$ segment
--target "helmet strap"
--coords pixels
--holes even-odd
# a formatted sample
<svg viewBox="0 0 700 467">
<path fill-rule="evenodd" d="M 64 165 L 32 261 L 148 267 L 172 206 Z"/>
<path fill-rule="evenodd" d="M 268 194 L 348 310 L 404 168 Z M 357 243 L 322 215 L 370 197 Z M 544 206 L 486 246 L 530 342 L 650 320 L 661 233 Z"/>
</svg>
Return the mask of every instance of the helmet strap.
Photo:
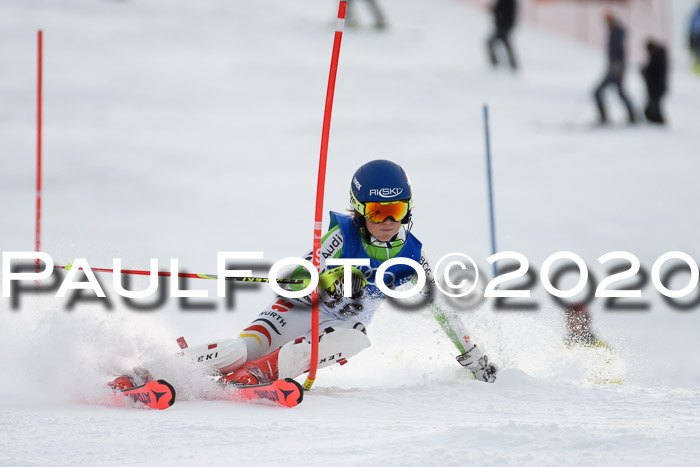
<svg viewBox="0 0 700 467">
<path fill-rule="evenodd" d="M 362 237 L 366 244 L 371 244 L 371 235 L 367 229 L 366 218 L 363 216 L 359 216 L 355 218 L 357 226 Z"/>
<path fill-rule="evenodd" d="M 406 230 L 406 239 L 408 240 L 409 235 L 413 225 L 413 222 L 411 218 L 411 215 L 410 210 L 406 217 L 409 220 L 405 223 L 407 224 L 405 228 Z"/>
</svg>

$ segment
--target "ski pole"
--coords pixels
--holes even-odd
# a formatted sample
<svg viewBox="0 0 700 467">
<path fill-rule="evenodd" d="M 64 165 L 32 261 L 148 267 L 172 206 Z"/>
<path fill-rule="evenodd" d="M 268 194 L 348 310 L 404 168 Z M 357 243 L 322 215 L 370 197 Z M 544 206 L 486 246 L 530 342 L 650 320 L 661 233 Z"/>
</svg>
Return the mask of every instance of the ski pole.
<svg viewBox="0 0 700 467">
<path fill-rule="evenodd" d="M 244 282 L 269 283 L 269 279 L 262 277 L 226 277 L 225 280 L 239 281 Z M 184 273 L 177 273 L 177 277 L 193 278 L 198 279 L 211 279 L 216 280 L 219 276 L 212 274 Z M 279 278 L 275 282 L 282 284 L 308 284 L 308 280 L 285 279 Z M 122 269 L 121 274 L 140 275 L 151 275 L 151 271 L 145 270 L 130 270 Z M 100 268 L 95 268 L 91 267 L 90 270 L 98 272 L 115 273 L 114 269 Z M 63 269 L 67 271 L 71 271 L 72 265 L 70 262 L 65 266 L 54 265 L 54 269 Z M 171 272 L 163 271 L 158 271 L 156 275 L 161 276 L 169 277 L 173 275 Z"/>
<path fill-rule="evenodd" d="M 497 250 L 496 244 L 495 221 L 494 209 L 493 192 L 491 152 L 488 105 L 484 104 L 483 109 L 484 132 L 485 138 L 485 151 L 486 159 L 488 199 L 489 211 L 490 238 L 491 244 L 491 251 L 492 255 L 495 255 Z M 497 277 L 497 266 L 495 261 L 493 264 L 493 278 Z"/>
<path fill-rule="evenodd" d="M 313 250 L 312 260 L 314 266 L 320 271 L 320 254 L 322 235 L 323 206 L 327 156 L 332 108 L 340 48 L 348 1 L 340 0 L 333 45 L 324 114 L 317 186 L 313 243 Z M 312 293 L 311 340 L 311 361 L 308 376 L 303 386 L 304 390 L 310 390 L 315 380 L 318 365 L 319 325 L 319 293 L 317 287 Z"/>
</svg>

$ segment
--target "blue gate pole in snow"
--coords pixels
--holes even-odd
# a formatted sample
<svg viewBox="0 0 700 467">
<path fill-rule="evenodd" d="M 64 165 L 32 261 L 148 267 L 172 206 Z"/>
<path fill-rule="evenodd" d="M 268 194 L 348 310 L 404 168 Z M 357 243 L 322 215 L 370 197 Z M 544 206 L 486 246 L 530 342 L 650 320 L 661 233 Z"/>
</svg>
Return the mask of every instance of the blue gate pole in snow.
<svg viewBox="0 0 700 467">
<path fill-rule="evenodd" d="M 490 233 L 491 245 L 491 255 L 495 254 L 497 251 L 496 245 L 495 224 L 492 175 L 491 162 L 490 134 L 489 125 L 489 118 L 488 105 L 484 104 L 483 109 L 486 161 L 488 194 Z M 493 277 L 497 277 L 497 271 L 496 262 L 492 263 L 493 269 Z"/>
</svg>

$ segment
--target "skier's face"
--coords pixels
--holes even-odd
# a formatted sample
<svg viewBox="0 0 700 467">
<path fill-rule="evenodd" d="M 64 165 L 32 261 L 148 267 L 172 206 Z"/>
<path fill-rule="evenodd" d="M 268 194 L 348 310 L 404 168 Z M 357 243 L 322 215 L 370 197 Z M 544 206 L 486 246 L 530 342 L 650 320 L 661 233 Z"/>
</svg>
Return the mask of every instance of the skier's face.
<svg viewBox="0 0 700 467">
<path fill-rule="evenodd" d="M 383 242 L 390 241 L 393 237 L 397 235 L 401 225 L 401 223 L 397 221 L 392 220 L 391 218 L 388 218 L 381 223 L 366 222 L 366 225 L 369 232 L 371 234 L 378 240 Z"/>
</svg>

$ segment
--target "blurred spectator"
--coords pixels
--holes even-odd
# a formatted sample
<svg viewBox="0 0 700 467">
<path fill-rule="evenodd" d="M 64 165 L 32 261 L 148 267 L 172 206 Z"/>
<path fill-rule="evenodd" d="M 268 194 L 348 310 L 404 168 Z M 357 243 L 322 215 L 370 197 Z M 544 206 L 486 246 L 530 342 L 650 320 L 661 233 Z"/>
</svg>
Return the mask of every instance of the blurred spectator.
<svg viewBox="0 0 700 467">
<path fill-rule="evenodd" d="M 628 113 L 629 123 L 634 123 L 636 119 L 631 103 L 624 90 L 623 85 L 624 73 L 626 65 L 625 50 L 625 31 L 615 13 L 612 9 L 607 9 L 605 15 L 605 19 L 608 25 L 609 30 L 608 49 L 608 67 L 606 75 L 595 91 L 595 97 L 598 107 L 600 115 L 599 123 L 604 124 L 608 123 L 607 115 L 602 98 L 603 90 L 610 85 L 614 85 L 617 89 L 620 97 L 624 104 Z"/>
<path fill-rule="evenodd" d="M 591 323 L 592 319 L 588 307 L 584 305 L 575 305 L 565 311 L 564 315 L 567 327 L 567 334 L 565 341 L 567 345 L 582 345 L 598 347 L 598 346 L 607 347 L 609 346 L 599 339 L 591 330 Z"/>
<path fill-rule="evenodd" d="M 700 4 L 691 19 L 689 34 L 689 45 L 693 59 L 693 66 L 696 73 L 700 74 Z"/>
<path fill-rule="evenodd" d="M 498 59 L 494 47 L 497 42 L 501 42 L 507 54 L 510 66 L 513 70 L 517 69 L 517 64 L 510 42 L 510 34 L 515 24 L 517 9 L 517 5 L 516 0 L 496 0 L 492 9 L 495 23 L 495 32 L 488 38 L 487 47 L 490 61 L 493 66 L 498 66 Z"/>
<path fill-rule="evenodd" d="M 382 30 L 386 28 L 386 23 L 385 18 L 376 1 L 377 0 L 363 0 L 368 5 L 369 9 L 374 17 L 374 27 L 379 30 Z M 357 27 L 358 25 L 355 5 L 359 0 L 348 0 L 346 19 L 349 27 Z"/>
<path fill-rule="evenodd" d="M 583 358 L 587 372 L 586 377 L 588 381 L 597 384 L 622 384 L 622 379 L 625 369 L 624 362 L 616 356 L 614 351 L 606 342 L 602 340 L 591 330 L 592 318 L 587 306 L 581 304 L 572 306 L 564 312 L 568 332 L 565 338 L 565 343 L 568 349 Z"/>
<path fill-rule="evenodd" d="M 662 114 L 661 109 L 660 102 L 667 89 L 667 56 L 665 47 L 659 43 L 649 39 L 646 44 L 646 48 L 649 55 L 647 64 L 642 69 L 642 74 L 646 84 L 648 95 L 648 102 L 646 107 L 644 113 L 648 121 L 659 124 L 663 124 L 665 120 Z"/>
</svg>

